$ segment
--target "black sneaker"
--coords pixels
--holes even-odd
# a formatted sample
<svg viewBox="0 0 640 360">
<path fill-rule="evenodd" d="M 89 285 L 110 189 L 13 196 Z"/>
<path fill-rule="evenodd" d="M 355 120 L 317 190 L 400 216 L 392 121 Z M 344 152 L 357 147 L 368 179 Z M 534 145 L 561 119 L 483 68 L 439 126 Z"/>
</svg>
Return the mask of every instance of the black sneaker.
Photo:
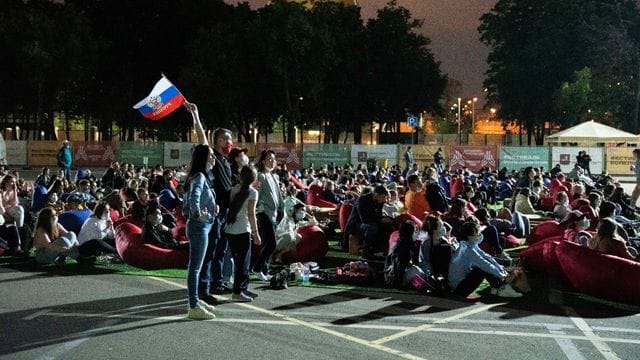
<svg viewBox="0 0 640 360">
<path fill-rule="evenodd" d="M 211 294 L 207 294 L 207 295 L 200 296 L 200 300 L 210 305 L 216 305 L 218 304 L 218 300 L 212 295 Z"/>
<path fill-rule="evenodd" d="M 212 290 L 212 293 L 216 295 L 219 295 L 227 293 L 231 293 L 231 289 L 224 285 L 217 287 Z"/>
<path fill-rule="evenodd" d="M 259 296 L 258 294 L 248 290 L 244 290 L 243 293 L 248 296 L 252 298 L 255 298 Z"/>
</svg>

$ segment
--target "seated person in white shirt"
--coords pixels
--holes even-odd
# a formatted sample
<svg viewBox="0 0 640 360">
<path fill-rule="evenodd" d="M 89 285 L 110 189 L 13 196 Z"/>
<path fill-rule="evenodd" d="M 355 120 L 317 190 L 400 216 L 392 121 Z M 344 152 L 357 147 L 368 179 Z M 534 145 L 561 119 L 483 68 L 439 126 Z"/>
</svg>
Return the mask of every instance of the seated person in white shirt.
<svg viewBox="0 0 640 360">
<path fill-rule="evenodd" d="M 93 213 L 85 222 L 82 226 L 77 238 L 79 246 L 95 240 L 96 254 L 102 253 L 115 254 L 117 253 L 115 246 L 115 238 L 113 224 L 109 215 L 109 205 L 103 202 L 99 202 L 95 207 Z"/>
</svg>

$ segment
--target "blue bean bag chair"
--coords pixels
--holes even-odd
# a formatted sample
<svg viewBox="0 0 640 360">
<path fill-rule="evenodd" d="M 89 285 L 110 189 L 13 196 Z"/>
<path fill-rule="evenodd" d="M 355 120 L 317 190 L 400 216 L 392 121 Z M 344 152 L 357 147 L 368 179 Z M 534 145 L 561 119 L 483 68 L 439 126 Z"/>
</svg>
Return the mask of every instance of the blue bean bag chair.
<svg viewBox="0 0 640 360">
<path fill-rule="evenodd" d="M 158 195 L 158 200 L 160 204 L 161 205 L 165 208 L 169 210 L 172 210 L 176 208 L 179 204 L 178 200 L 170 189 L 169 189 L 164 188 Z"/>
<path fill-rule="evenodd" d="M 58 221 L 66 230 L 71 231 L 77 234 L 79 233 L 82 226 L 87 219 L 91 216 L 92 212 L 90 209 L 85 209 L 81 210 L 69 210 L 64 212 L 58 216 Z"/>
<path fill-rule="evenodd" d="M 46 199 L 48 194 L 48 191 L 46 187 L 42 185 L 37 185 L 33 190 L 32 198 L 31 203 L 31 211 L 36 212 L 40 211 L 44 207 L 46 203 Z"/>
</svg>

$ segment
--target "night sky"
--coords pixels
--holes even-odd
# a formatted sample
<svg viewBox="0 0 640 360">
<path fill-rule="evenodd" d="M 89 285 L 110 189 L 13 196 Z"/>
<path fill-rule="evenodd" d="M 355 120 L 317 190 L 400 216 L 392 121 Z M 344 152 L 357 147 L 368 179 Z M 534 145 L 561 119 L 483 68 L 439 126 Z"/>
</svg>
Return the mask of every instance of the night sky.
<svg viewBox="0 0 640 360">
<path fill-rule="evenodd" d="M 488 54 L 488 48 L 479 41 L 479 35 L 477 31 L 480 16 L 491 9 L 497 0 L 397 0 L 398 4 L 410 10 L 413 17 L 425 21 L 420 31 L 432 40 L 430 47 L 436 57 L 441 63 L 441 69 L 451 77 L 463 82 L 462 97 L 468 97 L 478 96 L 483 99 L 483 85 L 484 73 L 487 69 L 486 58 Z M 363 19 L 375 17 L 377 9 L 384 7 L 388 0 L 357 0 L 360 6 Z M 268 0 L 246 0 L 255 8 L 264 6 Z M 224 0 L 230 3 L 236 3 L 241 1 L 235 0 Z"/>
</svg>

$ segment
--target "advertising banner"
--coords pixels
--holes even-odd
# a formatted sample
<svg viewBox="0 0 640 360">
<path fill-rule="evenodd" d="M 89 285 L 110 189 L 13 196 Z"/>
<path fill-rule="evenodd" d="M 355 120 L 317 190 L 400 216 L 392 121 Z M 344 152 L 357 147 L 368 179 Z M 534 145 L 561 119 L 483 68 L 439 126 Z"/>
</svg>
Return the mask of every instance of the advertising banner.
<svg viewBox="0 0 640 360">
<path fill-rule="evenodd" d="M 6 152 L 6 156 L 7 164 L 11 166 L 22 166 L 27 165 L 27 141 L 19 140 L 5 140 Z"/>
<path fill-rule="evenodd" d="M 298 169 L 302 166 L 301 163 L 301 153 L 300 146 L 296 144 L 287 143 L 273 144 L 259 143 L 256 147 L 256 163 L 260 155 L 263 150 L 271 150 L 275 152 L 278 165 L 286 164 L 288 170 L 294 169 Z"/>
<path fill-rule="evenodd" d="M 94 142 L 74 141 L 72 149 L 73 159 L 73 166 L 76 168 L 82 167 L 86 168 L 109 167 L 116 157 L 116 142 L 106 141 Z"/>
<path fill-rule="evenodd" d="M 543 166 L 545 170 L 550 170 L 549 155 L 549 147 L 512 147 L 504 146 L 500 148 L 499 167 L 501 168 L 505 167 L 509 170 L 518 170 L 530 166 L 535 167 L 539 167 Z"/>
<path fill-rule="evenodd" d="M 606 149 L 606 169 L 608 173 L 615 175 L 626 175 L 635 176 L 633 171 L 631 171 L 631 165 L 635 165 L 635 157 L 633 153 L 634 148 L 624 147 L 610 147 Z"/>
<path fill-rule="evenodd" d="M 303 163 L 305 167 L 309 167 L 312 162 L 316 169 L 333 162 L 337 166 L 343 166 L 347 163 L 351 163 L 351 145 L 345 144 L 304 144 L 303 151 Z"/>
<path fill-rule="evenodd" d="M 150 167 L 158 164 L 163 165 L 164 155 L 164 143 L 160 142 L 143 143 L 135 142 L 120 142 L 118 146 L 118 161 L 132 163 L 136 166 L 140 166 L 145 165 Z"/>
<path fill-rule="evenodd" d="M 382 167 L 386 166 L 387 167 L 398 164 L 403 167 L 404 165 L 404 160 L 397 164 L 398 154 L 398 145 L 351 145 L 351 162 L 355 167 L 359 164 L 366 165 L 368 159 L 376 160 L 378 165 Z M 401 145 L 403 155 L 406 149 L 406 145 Z"/>
<path fill-rule="evenodd" d="M 497 147 L 493 145 L 481 146 L 480 145 L 474 146 L 464 146 L 454 145 L 450 147 L 449 156 L 449 163 L 452 170 L 456 170 L 465 167 L 472 171 L 477 172 L 483 167 L 490 167 L 492 170 L 497 168 Z"/>
<path fill-rule="evenodd" d="M 184 164 L 189 164 L 191 159 L 192 151 L 197 144 L 193 143 L 179 142 L 164 142 L 164 154 L 163 163 L 164 167 L 170 168 L 174 168 Z"/>
<path fill-rule="evenodd" d="M 590 169 L 593 176 L 601 173 L 603 169 L 604 152 L 602 147 L 597 147 L 599 148 L 593 147 L 589 148 L 585 147 L 552 147 L 551 149 L 552 157 L 551 166 L 554 166 L 559 163 L 561 168 L 564 173 L 568 173 L 575 167 L 577 155 L 579 151 L 586 151 L 590 156 L 592 160 L 590 163 Z"/>
<path fill-rule="evenodd" d="M 62 142 L 58 141 L 30 141 L 28 145 L 28 164 L 32 167 L 45 167 L 57 168 L 57 152 L 62 146 Z M 72 151 L 74 150 L 74 146 L 72 142 L 71 147 Z"/>
</svg>

